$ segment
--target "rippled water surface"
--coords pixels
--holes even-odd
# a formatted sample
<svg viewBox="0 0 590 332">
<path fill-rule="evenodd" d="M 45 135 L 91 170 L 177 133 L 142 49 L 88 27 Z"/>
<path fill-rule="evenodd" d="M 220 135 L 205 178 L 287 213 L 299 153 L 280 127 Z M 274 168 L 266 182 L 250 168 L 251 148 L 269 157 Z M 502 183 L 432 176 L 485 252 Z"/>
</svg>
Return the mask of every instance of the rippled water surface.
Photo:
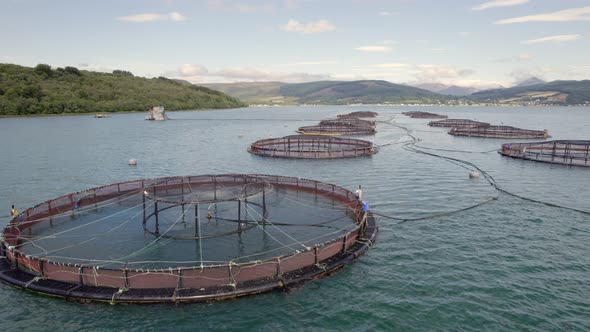
<svg viewBox="0 0 590 332">
<path fill-rule="evenodd" d="M 0 119 L 0 153 L 2 162 L 0 203 L 3 226 L 11 203 L 22 209 L 64 194 L 119 181 L 167 176 L 219 173 L 261 173 L 302 177 L 333 183 L 353 190 L 360 183 L 372 210 L 384 215 L 410 219 L 461 209 L 495 198 L 489 203 L 462 212 L 419 221 L 403 222 L 381 218 L 378 240 L 366 255 L 332 276 L 283 293 L 276 292 L 225 302 L 179 306 L 165 305 L 137 306 L 69 303 L 0 285 L 0 320 L 3 330 L 71 330 L 104 328 L 145 329 L 240 329 L 263 330 L 295 329 L 308 330 L 530 330 L 590 330 L 590 214 L 534 203 L 497 192 L 484 178 L 469 180 L 468 170 L 439 158 L 407 151 L 399 143 L 410 139 L 400 125 L 422 141 L 417 144 L 425 148 L 468 151 L 462 152 L 423 150 L 472 162 L 490 174 L 501 188 L 521 196 L 590 212 L 590 169 L 558 166 L 506 158 L 492 152 L 507 140 L 454 137 L 446 134 L 445 128 L 427 127 L 428 120 L 407 118 L 399 113 L 419 108 L 383 107 L 287 107 L 195 112 L 171 112 L 171 122 L 144 122 L 142 114 L 117 114 L 109 119 L 95 119 L 91 116 Z M 340 113 L 370 109 L 380 113 L 375 144 L 385 145 L 379 153 L 369 158 L 338 160 L 292 160 L 263 158 L 249 154 L 245 148 L 256 139 L 293 134 L 294 129 Z M 554 139 L 590 139 L 590 108 L 425 108 L 425 111 L 530 129 L 548 129 Z M 137 158 L 138 167 L 128 167 L 127 159 Z"/>
</svg>

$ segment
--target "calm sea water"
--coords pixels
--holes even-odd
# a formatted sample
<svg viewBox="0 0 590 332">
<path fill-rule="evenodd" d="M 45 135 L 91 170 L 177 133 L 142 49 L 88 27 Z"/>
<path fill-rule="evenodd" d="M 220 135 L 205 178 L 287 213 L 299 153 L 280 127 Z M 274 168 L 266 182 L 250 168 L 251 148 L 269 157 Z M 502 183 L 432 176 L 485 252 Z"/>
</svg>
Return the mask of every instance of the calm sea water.
<svg viewBox="0 0 590 332">
<path fill-rule="evenodd" d="M 365 197 L 375 212 L 403 218 L 413 218 L 464 208 L 492 198 L 498 199 L 477 208 L 452 215 L 400 224 L 386 219 L 379 220 L 380 234 L 374 247 L 363 257 L 332 276 L 284 293 L 276 292 L 224 302 L 181 306 L 163 305 L 140 306 L 69 303 L 0 285 L 0 322 L 3 330 L 162 329 L 220 330 L 233 329 L 272 331 L 277 330 L 468 330 L 586 331 L 590 329 L 590 215 L 534 203 L 496 192 L 484 179 L 468 180 L 468 171 L 444 160 L 403 150 L 400 144 L 388 145 L 371 158 L 326 161 L 271 159 L 251 155 L 245 150 L 250 142 L 262 138 L 292 134 L 295 129 L 341 113 L 360 110 L 379 111 L 379 119 L 410 128 L 423 147 L 479 152 L 497 149 L 504 140 L 452 137 L 442 128 L 427 127 L 428 120 L 410 119 L 399 113 L 420 108 L 382 107 L 286 107 L 170 113 L 171 122 L 144 122 L 142 114 L 118 114 L 109 119 L 95 119 L 91 116 L 0 119 L 1 184 L 0 199 L 1 226 L 5 224 L 11 203 L 21 209 L 70 192 L 119 181 L 175 175 L 191 175 L 234 172 L 276 174 L 316 179 L 354 189 L 362 183 Z M 534 199 L 590 211 L 590 169 L 556 166 L 505 158 L 496 153 L 434 152 L 472 162 L 491 174 L 503 189 Z M 454 118 L 466 118 L 533 129 L 548 129 L 555 139 L 590 139 L 590 108 L 430 108 L 424 110 L 447 114 Z M 404 130 L 380 122 L 374 141 L 379 145 L 408 140 Z M 137 158 L 138 167 L 128 167 L 127 159 Z"/>
</svg>

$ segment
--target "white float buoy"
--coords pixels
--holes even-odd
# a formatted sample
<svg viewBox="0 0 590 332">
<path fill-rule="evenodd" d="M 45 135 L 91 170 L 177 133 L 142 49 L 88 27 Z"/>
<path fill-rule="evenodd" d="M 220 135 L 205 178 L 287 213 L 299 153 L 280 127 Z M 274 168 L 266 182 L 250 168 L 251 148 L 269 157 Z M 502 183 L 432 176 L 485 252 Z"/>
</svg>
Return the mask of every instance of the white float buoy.
<svg viewBox="0 0 590 332">
<path fill-rule="evenodd" d="M 128 165 L 132 166 L 136 166 L 137 164 L 137 160 L 135 159 L 131 159 L 128 161 Z"/>
<path fill-rule="evenodd" d="M 469 178 L 479 178 L 481 174 L 480 173 L 479 171 L 471 171 L 469 174 Z"/>
</svg>

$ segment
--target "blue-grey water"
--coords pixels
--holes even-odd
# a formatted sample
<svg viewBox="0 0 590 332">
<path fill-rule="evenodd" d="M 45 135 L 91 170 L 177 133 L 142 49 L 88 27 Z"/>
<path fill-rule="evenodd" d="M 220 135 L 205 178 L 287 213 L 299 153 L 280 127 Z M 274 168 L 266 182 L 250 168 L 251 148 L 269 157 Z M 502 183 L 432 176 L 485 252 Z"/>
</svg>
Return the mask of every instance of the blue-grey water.
<svg viewBox="0 0 590 332">
<path fill-rule="evenodd" d="M 260 173 L 304 177 L 332 183 L 354 190 L 361 183 L 372 211 L 400 218 L 414 218 L 465 208 L 496 197 L 492 202 L 460 213 L 404 223 L 381 218 L 378 240 L 367 254 L 338 273 L 285 293 L 275 292 L 223 302 L 180 306 L 164 305 L 137 306 L 71 303 L 0 285 L 0 323 L 3 330 L 84 330 L 88 329 L 169 330 L 349 330 L 362 331 L 385 330 L 461 330 L 590 331 L 590 215 L 526 201 L 496 191 L 484 178 L 469 180 L 467 170 L 445 160 L 404 150 L 401 144 L 387 145 L 371 158 L 336 160 L 292 160 L 263 158 L 247 153 L 248 144 L 258 139 L 292 134 L 299 127 L 346 112 L 371 109 L 380 113 L 379 120 L 410 128 L 422 147 L 478 152 L 494 150 L 507 140 L 452 137 L 442 128 L 427 127 L 428 120 L 407 118 L 399 113 L 422 108 L 384 107 L 287 107 L 170 113 L 171 122 L 144 122 L 142 114 L 117 114 L 109 119 L 95 119 L 91 116 L 0 119 L 0 184 L 0 224 L 5 225 L 11 203 L 21 210 L 64 194 L 119 181 L 177 175 L 192 175 L 218 173 Z M 506 158 L 494 152 L 477 153 L 424 150 L 472 162 L 490 174 L 503 189 L 539 201 L 590 211 L 590 169 L 559 166 Z M 531 129 L 548 129 L 554 139 L 590 139 L 590 108 L 427 107 L 426 111 Z M 371 138 L 377 144 L 397 143 L 410 139 L 402 128 L 379 122 L 377 135 Z M 128 167 L 127 160 L 137 158 L 138 167 Z"/>
</svg>

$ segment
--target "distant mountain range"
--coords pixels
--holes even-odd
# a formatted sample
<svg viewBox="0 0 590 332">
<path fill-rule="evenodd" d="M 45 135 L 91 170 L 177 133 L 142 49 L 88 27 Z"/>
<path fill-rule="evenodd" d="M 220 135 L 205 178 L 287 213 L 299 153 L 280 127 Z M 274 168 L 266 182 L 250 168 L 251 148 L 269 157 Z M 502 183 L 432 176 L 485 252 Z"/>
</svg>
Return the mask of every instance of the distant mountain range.
<svg viewBox="0 0 590 332">
<path fill-rule="evenodd" d="M 415 87 L 378 80 L 346 81 L 321 81 L 297 84 L 277 82 L 233 83 L 208 84 L 204 85 L 245 101 L 251 104 L 332 104 L 336 105 L 349 104 L 461 104 L 479 103 L 511 105 L 534 105 L 538 104 L 567 105 L 590 104 L 590 81 L 556 81 L 547 83 L 537 78 L 532 77 L 511 88 L 503 88 L 481 91 L 469 87 L 448 86 L 436 83 L 426 84 L 421 84 Z"/>
<path fill-rule="evenodd" d="M 475 100 L 508 104 L 515 103 L 524 104 L 533 103 L 546 103 L 567 105 L 590 104 L 590 80 L 585 80 L 581 81 L 556 81 L 532 85 L 518 86 L 506 89 L 498 89 L 482 91 L 474 93 L 470 97 Z"/>
<path fill-rule="evenodd" d="M 464 87 L 453 85 L 447 85 L 439 83 L 423 83 L 421 84 L 412 85 L 412 86 L 423 89 L 443 95 L 460 96 L 464 96 L 469 95 L 480 90 L 473 87 Z"/>
<path fill-rule="evenodd" d="M 536 77 L 531 77 L 529 78 L 524 80 L 515 85 L 517 86 L 515 87 L 524 87 L 542 84 L 546 83 L 547 82 L 543 80 Z"/>
<path fill-rule="evenodd" d="M 378 80 L 365 80 L 361 81 L 321 81 L 306 83 L 291 84 L 278 82 L 250 83 L 203 84 L 207 87 L 218 90 L 251 103 L 298 104 L 351 104 L 406 103 L 414 104 L 423 103 L 438 103 L 447 100 L 445 96 L 424 89 Z"/>
</svg>

